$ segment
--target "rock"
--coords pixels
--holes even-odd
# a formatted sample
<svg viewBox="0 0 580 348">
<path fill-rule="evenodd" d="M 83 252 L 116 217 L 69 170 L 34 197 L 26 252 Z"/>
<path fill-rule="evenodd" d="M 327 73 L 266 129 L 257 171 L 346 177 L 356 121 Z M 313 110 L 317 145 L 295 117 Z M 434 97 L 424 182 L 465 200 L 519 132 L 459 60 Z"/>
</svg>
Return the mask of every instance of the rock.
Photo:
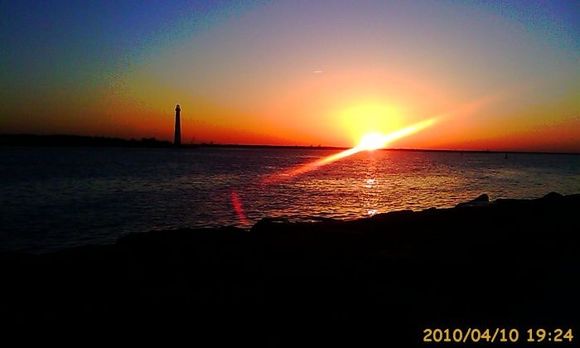
<svg viewBox="0 0 580 348">
<path fill-rule="evenodd" d="M 555 192 L 551 192 L 542 197 L 543 200 L 558 200 L 562 198 L 564 196 L 559 193 Z"/>
<path fill-rule="evenodd" d="M 487 206 L 489 203 L 489 197 L 487 194 L 483 194 L 470 201 L 462 203 L 460 203 L 455 207 L 466 207 L 483 206 Z"/>
<path fill-rule="evenodd" d="M 218 345 L 231 346 L 273 338 L 294 347 L 314 340 L 322 345 L 422 347 L 417 334 L 437 322 L 456 322 L 462 318 L 481 323 L 506 321 L 520 323 L 537 322 L 578 324 L 578 295 L 580 287 L 574 276 L 580 268 L 580 246 L 578 242 L 580 194 L 564 196 L 550 194 L 545 198 L 529 200 L 497 200 L 490 204 L 488 195 L 483 195 L 459 206 L 489 205 L 485 208 L 448 208 L 395 212 L 352 221 L 292 222 L 262 220 L 250 230 L 233 228 L 161 231 L 128 235 L 113 245 L 76 248 L 48 254 L 0 254 L 0 306 L 5 322 L 2 332 L 14 332 L 13 327 L 32 332 L 50 329 L 57 333 L 78 324 L 81 329 L 104 328 L 103 333 L 120 333 L 121 338 L 134 340 L 153 332 L 164 338 L 171 337 L 191 345 L 204 345 L 206 337 L 215 346 L 217 336 L 224 338 Z M 545 272 L 558 281 L 538 281 L 539 272 Z"/>
</svg>

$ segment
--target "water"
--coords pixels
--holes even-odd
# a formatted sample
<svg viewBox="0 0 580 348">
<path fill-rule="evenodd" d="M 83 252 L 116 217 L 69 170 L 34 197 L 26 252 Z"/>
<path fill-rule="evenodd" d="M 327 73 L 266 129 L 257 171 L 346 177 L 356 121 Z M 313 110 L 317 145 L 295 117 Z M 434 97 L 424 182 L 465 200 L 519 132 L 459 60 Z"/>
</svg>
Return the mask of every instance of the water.
<svg viewBox="0 0 580 348">
<path fill-rule="evenodd" d="M 209 227 L 231 225 L 247 227 L 264 217 L 284 217 L 292 220 L 324 218 L 352 219 L 395 210 L 408 209 L 418 210 L 433 207 L 450 207 L 486 192 L 492 198 L 531 198 L 540 197 L 551 191 L 569 194 L 580 192 L 580 156 L 512 154 L 506 160 L 503 154 L 448 153 L 380 151 L 361 153 L 295 177 L 283 176 L 290 168 L 325 157 L 335 152 L 323 150 L 216 148 L 196 149 L 97 148 L 5 148 L 0 149 L 0 250 L 43 251 L 77 245 L 112 242 L 125 233 L 192 227 Z"/>
</svg>

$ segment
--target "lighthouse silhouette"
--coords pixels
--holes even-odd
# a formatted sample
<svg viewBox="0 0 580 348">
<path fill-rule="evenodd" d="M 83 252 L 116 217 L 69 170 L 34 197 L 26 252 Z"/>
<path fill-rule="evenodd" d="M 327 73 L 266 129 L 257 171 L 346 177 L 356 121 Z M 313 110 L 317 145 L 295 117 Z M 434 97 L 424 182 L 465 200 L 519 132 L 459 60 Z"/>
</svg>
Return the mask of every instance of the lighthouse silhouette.
<svg viewBox="0 0 580 348">
<path fill-rule="evenodd" d="M 175 110 L 176 114 L 175 115 L 175 125 L 174 144 L 176 146 L 180 146 L 181 144 L 181 132 L 180 117 L 180 113 L 181 109 L 179 104 L 177 104 Z"/>
</svg>

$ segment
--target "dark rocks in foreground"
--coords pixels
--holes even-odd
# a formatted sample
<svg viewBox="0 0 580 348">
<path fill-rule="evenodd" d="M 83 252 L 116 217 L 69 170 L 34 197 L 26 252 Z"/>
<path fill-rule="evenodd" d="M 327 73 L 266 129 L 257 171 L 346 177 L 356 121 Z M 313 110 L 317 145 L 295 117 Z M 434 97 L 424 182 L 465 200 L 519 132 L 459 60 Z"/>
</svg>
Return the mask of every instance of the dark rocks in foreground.
<svg viewBox="0 0 580 348">
<path fill-rule="evenodd" d="M 550 194 L 543 198 L 532 200 L 498 200 L 491 202 L 484 197 L 452 209 L 430 209 L 420 212 L 400 211 L 354 221 L 327 221 L 315 223 L 284 223 L 264 219 L 248 231 L 234 228 L 166 231 L 130 235 L 109 246 L 82 247 L 44 255 L 5 254 L 0 257 L 2 276 L 0 303 L 3 318 L 11 321 L 11 328 L 33 331 L 39 328 L 89 330 L 98 337 L 113 332 L 144 339 L 152 335 L 183 339 L 191 343 L 211 342 L 219 344 L 286 346 L 425 346 L 421 341 L 424 328 L 517 327 L 522 335 L 527 327 L 579 327 L 580 218 L 580 195 Z"/>
</svg>

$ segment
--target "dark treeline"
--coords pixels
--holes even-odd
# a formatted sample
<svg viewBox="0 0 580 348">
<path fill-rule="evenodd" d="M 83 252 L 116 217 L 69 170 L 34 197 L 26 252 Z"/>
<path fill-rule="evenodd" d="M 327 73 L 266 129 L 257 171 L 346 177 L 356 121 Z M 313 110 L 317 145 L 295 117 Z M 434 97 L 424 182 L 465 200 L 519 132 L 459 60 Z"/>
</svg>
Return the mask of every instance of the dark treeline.
<svg viewBox="0 0 580 348">
<path fill-rule="evenodd" d="M 173 145 L 169 142 L 152 138 L 132 139 L 128 140 L 119 138 L 104 137 L 96 136 L 62 135 L 42 135 L 20 134 L 5 134 L 0 136 L 0 146 L 79 146 L 102 147 L 168 147 Z"/>
</svg>

